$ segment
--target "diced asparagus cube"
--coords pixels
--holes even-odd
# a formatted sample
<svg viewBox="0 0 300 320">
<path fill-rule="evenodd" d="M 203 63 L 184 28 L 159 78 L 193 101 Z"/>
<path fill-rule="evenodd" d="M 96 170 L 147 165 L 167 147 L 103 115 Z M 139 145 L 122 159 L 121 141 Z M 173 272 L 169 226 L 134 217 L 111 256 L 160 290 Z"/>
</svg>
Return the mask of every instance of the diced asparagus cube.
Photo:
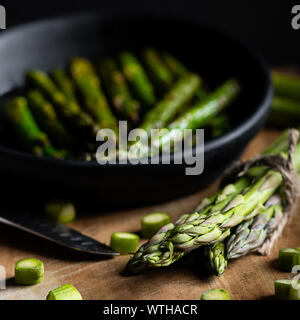
<svg viewBox="0 0 300 320">
<path fill-rule="evenodd" d="M 47 299 L 48 300 L 83 300 L 81 295 L 79 291 L 73 286 L 69 284 L 67 284 L 63 286 L 50 291 L 48 294 Z"/>
<path fill-rule="evenodd" d="M 150 213 L 152 214 L 145 215 L 142 219 L 142 236 L 145 238 L 151 238 L 160 228 L 169 223 L 170 223 L 170 218 L 168 214 L 164 213 Z"/>
<path fill-rule="evenodd" d="M 279 251 L 279 265 L 280 269 L 287 272 L 291 272 L 292 269 L 294 265 L 296 265 L 300 264 L 300 251 L 290 248 L 286 248 L 288 249 L 283 249 Z"/>
<path fill-rule="evenodd" d="M 130 253 L 134 253 L 136 251 L 139 241 L 139 236 L 135 234 L 131 233 L 123 232 L 116 232 L 111 235 L 110 247 L 117 252 L 118 252 L 122 254 Z"/>
<path fill-rule="evenodd" d="M 211 289 L 204 292 L 201 297 L 201 300 L 231 300 L 229 293 L 224 289 Z"/>
<path fill-rule="evenodd" d="M 47 216 L 48 219 L 58 223 L 63 224 L 68 223 L 74 220 L 76 216 L 76 210 L 73 204 L 73 203 L 65 201 L 55 200 L 56 201 L 51 201 L 45 204 L 45 212 Z"/>
<path fill-rule="evenodd" d="M 26 285 L 32 285 L 37 284 L 43 279 L 44 273 L 44 267 L 43 263 L 39 260 L 34 258 L 25 258 L 16 262 L 15 267 L 15 280 L 17 284 Z"/>
</svg>

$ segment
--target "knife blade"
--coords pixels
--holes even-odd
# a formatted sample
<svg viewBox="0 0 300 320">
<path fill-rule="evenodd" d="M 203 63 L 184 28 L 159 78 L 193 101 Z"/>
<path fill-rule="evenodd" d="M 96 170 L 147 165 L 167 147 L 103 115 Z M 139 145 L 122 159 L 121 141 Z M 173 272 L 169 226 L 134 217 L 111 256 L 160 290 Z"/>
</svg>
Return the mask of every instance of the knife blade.
<svg viewBox="0 0 300 320">
<path fill-rule="evenodd" d="M 0 210 L 0 222 L 22 230 L 40 237 L 65 247 L 78 251 L 94 254 L 108 256 L 114 256 L 119 254 L 106 245 L 75 230 L 66 226 L 50 222 L 38 216 L 34 215 L 34 216 L 27 213 L 20 212 L 5 208 Z"/>
</svg>

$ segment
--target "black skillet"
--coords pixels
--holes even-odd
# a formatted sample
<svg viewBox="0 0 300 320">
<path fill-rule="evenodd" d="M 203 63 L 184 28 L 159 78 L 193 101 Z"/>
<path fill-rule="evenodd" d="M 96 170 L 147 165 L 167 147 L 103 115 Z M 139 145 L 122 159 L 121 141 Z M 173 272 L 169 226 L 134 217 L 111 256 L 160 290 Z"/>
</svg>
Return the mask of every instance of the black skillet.
<svg viewBox="0 0 300 320">
<path fill-rule="evenodd" d="M 12 28 L 0 33 L 0 96 L 5 96 L 12 90 L 23 85 L 25 71 L 31 68 L 39 68 L 47 71 L 65 64 L 71 56 L 82 55 L 92 59 L 97 59 L 107 54 L 112 54 L 123 48 L 137 51 L 142 47 L 148 45 L 167 50 L 175 54 L 191 69 L 202 75 L 213 88 L 229 77 L 237 77 L 242 85 L 242 94 L 229 111 L 233 124 L 232 129 L 222 137 L 205 142 L 205 161 L 204 172 L 197 176 L 185 176 L 185 165 L 101 165 L 81 161 L 59 160 L 44 157 L 40 158 L 7 146 L 7 131 L 0 115 L 0 162 L 1 186 L 13 196 L 14 202 L 21 202 L 21 199 L 47 199 L 53 196 L 62 196 L 88 204 L 97 205 L 98 210 L 106 205 L 110 208 L 141 205 L 159 201 L 164 201 L 191 193 L 206 185 L 218 176 L 235 160 L 239 158 L 247 144 L 264 124 L 272 96 L 272 89 L 269 72 L 261 58 L 246 46 L 224 34 L 200 25 L 186 22 L 176 18 L 156 16 L 107 16 L 100 14 L 77 14 L 64 17 L 40 21 Z"/>
</svg>

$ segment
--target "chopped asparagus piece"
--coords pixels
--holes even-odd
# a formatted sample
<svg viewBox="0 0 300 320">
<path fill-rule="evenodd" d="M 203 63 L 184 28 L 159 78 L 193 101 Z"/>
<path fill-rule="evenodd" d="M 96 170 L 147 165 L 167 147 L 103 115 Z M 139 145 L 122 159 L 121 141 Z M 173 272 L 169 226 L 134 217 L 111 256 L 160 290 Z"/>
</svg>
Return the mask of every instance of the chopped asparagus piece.
<svg viewBox="0 0 300 320">
<path fill-rule="evenodd" d="M 170 217 L 168 214 L 164 213 L 150 213 L 152 214 L 145 215 L 142 219 L 142 236 L 145 238 L 151 238 L 160 228 L 169 223 L 170 223 Z"/>
<path fill-rule="evenodd" d="M 58 223 L 65 224 L 75 220 L 76 216 L 76 210 L 74 206 L 71 202 L 55 200 L 50 202 L 46 203 L 45 208 L 45 212 L 48 218 L 49 219 Z"/>
<path fill-rule="evenodd" d="M 231 300 L 229 293 L 224 289 L 211 289 L 204 292 L 201 297 L 201 300 Z"/>
<path fill-rule="evenodd" d="M 275 286 L 275 296 L 277 299 L 284 300 L 300 300 L 300 281 L 296 279 L 295 283 L 292 279 L 283 279 L 279 280 L 276 280 L 274 284 Z"/>
<path fill-rule="evenodd" d="M 52 290 L 48 293 L 47 298 L 47 300 L 83 300 L 81 295 L 79 291 L 73 286 L 69 284 L 67 284 L 65 285 L 60 287 Z"/>
<path fill-rule="evenodd" d="M 286 248 L 288 249 L 283 249 L 279 251 L 279 265 L 280 269 L 284 271 L 291 272 L 292 269 L 294 265 L 296 265 L 300 264 L 300 253 L 298 250 L 290 248 Z"/>
<path fill-rule="evenodd" d="M 39 260 L 34 258 L 25 258 L 16 262 L 15 267 L 15 280 L 17 284 L 26 285 L 32 285 L 40 283 L 43 278 L 44 274 L 44 267 L 43 263 Z"/>
<path fill-rule="evenodd" d="M 136 251 L 139 241 L 139 236 L 135 234 L 131 233 L 123 232 L 116 232 L 111 235 L 110 247 L 117 252 L 118 252 L 122 254 L 130 253 L 134 253 Z"/>
</svg>

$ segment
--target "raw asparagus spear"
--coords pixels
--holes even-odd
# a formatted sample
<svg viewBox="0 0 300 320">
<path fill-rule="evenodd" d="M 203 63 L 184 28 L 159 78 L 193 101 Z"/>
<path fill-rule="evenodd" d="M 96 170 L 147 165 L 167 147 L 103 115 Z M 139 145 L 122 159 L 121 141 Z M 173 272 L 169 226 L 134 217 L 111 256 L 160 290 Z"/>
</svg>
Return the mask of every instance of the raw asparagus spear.
<svg viewBox="0 0 300 320">
<path fill-rule="evenodd" d="M 277 96 L 275 96 L 272 102 L 271 108 L 271 112 L 269 118 L 269 122 L 272 124 L 280 126 L 285 126 L 298 125 L 300 122 L 300 100 L 295 100 L 288 98 Z"/>
<path fill-rule="evenodd" d="M 205 247 L 205 256 L 207 260 L 208 264 L 209 267 L 213 274 L 217 275 L 218 276 L 222 274 L 225 270 L 226 269 L 228 260 L 226 258 L 225 248 L 225 244 L 222 242 L 211 245 Z"/>
<path fill-rule="evenodd" d="M 46 100 L 42 93 L 38 90 L 33 89 L 28 92 L 28 98 L 29 106 L 42 129 L 48 134 L 50 138 L 54 141 L 61 147 L 69 148 L 70 147 L 72 148 L 74 144 L 71 134 L 69 132 L 60 121 L 54 108 L 52 104 Z"/>
<path fill-rule="evenodd" d="M 273 170 L 268 170 L 264 167 L 250 168 L 251 174 L 247 174 L 242 178 L 237 181 L 244 188 L 236 195 L 236 185 L 232 184 L 228 185 L 214 197 L 210 198 L 212 202 L 197 212 L 184 215 L 179 219 L 175 225 L 170 225 L 163 228 L 147 243 L 141 247 L 129 262 L 124 271 L 124 275 L 131 275 L 140 271 L 148 267 L 155 267 L 168 266 L 180 258 L 185 254 L 203 245 L 221 242 L 230 234 L 230 230 L 245 220 L 252 218 L 258 214 L 263 210 L 263 206 L 282 184 L 283 180 L 281 174 Z M 295 154 L 300 153 L 300 148 L 296 148 Z M 280 154 L 287 149 L 280 149 Z M 280 144 L 286 146 L 281 139 Z"/>
<path fill-rule="evenodd" d="M 253 215 L 253 212 L 260 212 L 256 209 L 266 202 L 282 183 L 282 177 L 279 173 L 272 170 L 269 170 L 253 183 L 250 178 L 247 182 L 248 186 L 241 194 L 236 195 L 222 210 L 217 210 L 213 205 L 200 211 L 189 215 L 173 228 L 167 232 L 162 232 L 156 235 L 146 244 L 140 248 L 128 264 L 124 272 L 127 275 L 133 274 L 142 269 L 150 266 L 155 267 L 168 266 L 180 258 L 185 254 L 205 244 L 211 244 L 215 242 L 220 242 L 224 240 L 224 235 L 228 236 L 228 231 L 246 219 L 248 215 Z M 219 206 L 218 202 L 215 206 Z"/>
<path fill-rule="evenodd" d="M 120 55 L 120 62 L 122 70 L 128 82 L 131 86 L 134 92 L 137 97 L 145 107 L 151 106 L 155 103 L 156 99 L 155 95 L 154 88 L 147 75 L 143 67 L 138 60 L 134 55 L 128 52 L 122 52 Z"/>
<path fill-rule="evenodd" d="M 138 121 L 139 117 L 138 113 L 139 107 L 138 101 L 134 100 L 131 95 L 128 88 L 123 74 L 119 71 L 117 66 L 115 62 L 112 58 L 107 58 L 98 64 L 98 69 L 101 76 L 103 80 L 106 90 L 109 94 L 112 102 L 115 108 L 128 119 L 135 123 Z"/>
<path fill-rule="evenodd" d="M 226 243 L 220 243 L 217 245 L 206 246 L 206 255 L 210 269 L 214 275 L 220 276 L 225 271 L 229 259 L 238 258 L 256 250 L 264 242 L 268 235 L 278 224 L 278 223 L 282 217 L 282 208 L 280 204 L 274 204 L 267 208 L 261 213 L 251 220 L 242 222 L 237 228 L 229 237 Z M 281 199 L 277 196 L 275 202 Z M 271 203 L 273 202 L 270 197 Z"/>
<path fill-rule="evenodd" d="M 84 100 L 85 106 L 89 113 L 94 119 L 98 125 L 102 128 L 109 128 L 117 131 L 117 120 L 110 109 L 106 98 L 101 88 L 100 84 L 100 80 L 95 71 L 92 65 L 89 60 L 83 58 L 77 57 L 79 58 L 73 58 L 70 62 L 70 71 L 72 78 L 76 84 L 76 85 Z"/>
<path fill-rule="evenodd" d="M 161 58 L 158 52 L 153 48 L 146 48 L 143 52 L 143 56 L 144 62 L 150 75 L 158 89 L 162 92 L 165 92 L 169 90 L 173 82 L 173 78 L 172 74 L 165 64 L 163 60 Z"/>
<path fill-rule="evenodd" d="M 240 257 L 245 255 L 259 247 L 260 247 L 265 240 L 268 234 L 271 232 L 281 219 L 283 214 L 282 211 L 282 206 L 278 204 L 271 206 L 267 208 L 260 214 L 254 218 L 239 225 L 237 229 L 229 238 L 227 245 L 227 258 L 232 259 Z"/>
<path fill-rule="evenodd" d="M 95 137 L 99 128 L 88 114 L 82 111 L 77 103 L 68 99 L 57 87 L 51 79 L 42 71 L 33 70 L 27 73 L 28 80 L 32 83 L 46 95 L 50 99 L 57 111 L 61 118 L 67 122 L 73 129 L 83 133 L 83 134 Z"/>
<path fill-rule="evenodd" d="M 149 132 L 152 128 L 162 128 L 166 126 L 169 122 L 184 105 L 185 103 L 189 101 L 199 87 L 201 81 L 200 77 L 194 74 L 189 74 L 179 80 L 172 88 L 166 96 L 151 110 L 146 114 L 144 122 L 141 124 L 141 128 Z"/>
<path fill-rule="evenodd" d="M 266 209 L 260 214 L 251 220 L 241 223 L 233 233 L 230 236 L 227 241 L 226 250 L 218 252 L 219 260 L 223 262 L 223 265 L 217 263 L 216 264 L 212 258 L 209 262 L 212 272 L 216 275 L 221 275 L 224 271 L 227 264 L 227 260 L 240 257 L 249 253 L 257 248 L 263 243 L 270 232 L 277 226 L 279 221 L 282 217 L 282 211 L 281 200 L 279 196 L 275 195 L 268 200 L 265 206 Z M 279 154 L 288 150 L 288 131 L 286 130 L 281 135 L 270 147 L 265 150 L 263 154 Z M 294 164 L 299 173 L 300 170 L 300 144 L 298 143 L 294 157 Z M 211 203 L 209 199 L 204 199 L 203 206 L 207 203 Z M 208 246 L 206 250 L 214 250 L 214 246 Z M 213 252 L 208 255 L 208 258 L 213 257 L 214 253 Z"/>
<path fill-rule="evenodd" d="M 75 86 L 73 82 L 69 77 L 64 70 L 60 69 L 55 69 L 55 70 L 51 72 L 52 77 L 54 80 L 59 89 L 65 94 L 67 98 L 76 102 L 77 101 L 76 96 L 75 90 Z"/>
<path fill-rule="evenodd" d="M 272 78 L 275 90 L 275 94 L 294 99 L 300 99 L 300 77 L 298 76 L 285 73 L 276 71 L 272 71 Z"/>
</svg>

